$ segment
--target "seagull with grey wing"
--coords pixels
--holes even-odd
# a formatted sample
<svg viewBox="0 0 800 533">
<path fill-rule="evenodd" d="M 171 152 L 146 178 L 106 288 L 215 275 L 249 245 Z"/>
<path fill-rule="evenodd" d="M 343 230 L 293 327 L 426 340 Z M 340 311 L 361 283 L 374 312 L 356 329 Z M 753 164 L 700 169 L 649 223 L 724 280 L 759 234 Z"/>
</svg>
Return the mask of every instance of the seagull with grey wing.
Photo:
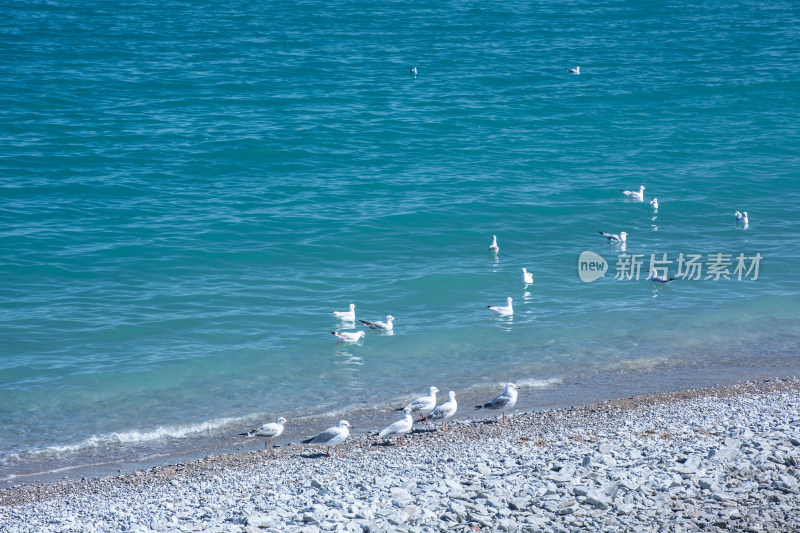
<svg viewBox="0 0 800 533">
<path fill-rule="evenodd" d="M 448 396 L 448 400 L 438 405 L 425 419 L 428 420 L 442 420 L 442 430 L 447 431 L 447 419 L 455 414 L 457 410 L 457 404 L 454 391 L 449 391 Z"/>
<path fill-rule="evenodd" d="M 318 445 L 326 446 L 327 454 L 330 458 L 331 454 L 330 449 L 341 443 L 348 438 L 352 427 L 347 420 L 341 420 L 338 424 L 325 430 L 314 437 L 301 441 L 305 444 Z M 344 457 L 341 453 L 339 457 Z"/>
<path fill-rule="evenodd" d="M 504 392 L 499 395 L 489 402 L 475 407 L 475 410 L 485 409 L 502 410 L 502 419 L 505 424 L 506 418 L 504 412 L 507 409 L 511 409 L 516 403 L 518 394 L 517 391 L 520 388 L 512 383 L 508 383 L 505 388 Z"/>
<path fill-rule="evenodd" d="M 284 425 L 288 421 L 283 417 L 279 417 L 276 422 L 263 424 L 263 425 L 257 428 L 250 430 L 247 434 L 248 437 L 266 437 L 265 444 L 265 448 L 271 447 L 271 439 L 280 436 L 284 430 Z"/>
<path fill-rule="evenodd" d="M 395 422 L 382 430 L 378 435 L 380 437 L 385 437 L 391 435 L 397 435 L 396 443 L 403 447 L 402 435 L 410 432 L 413 426 L 413 419 L 410 408 L 407 407 L 403 409 L 404 418 Z"/>
</svg>

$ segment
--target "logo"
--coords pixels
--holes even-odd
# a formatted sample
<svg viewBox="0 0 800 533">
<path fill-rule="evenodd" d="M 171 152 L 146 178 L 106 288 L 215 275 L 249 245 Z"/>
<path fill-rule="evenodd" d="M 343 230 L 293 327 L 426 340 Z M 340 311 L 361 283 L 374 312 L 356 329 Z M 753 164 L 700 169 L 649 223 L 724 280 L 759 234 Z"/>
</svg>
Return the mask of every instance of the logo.
<svg viewBox="0 0 800 533">
<path fill-rule="evenodd" d="M 598 254 L 590 251 L 585 251 L 580 254 L 578 265 L 578 271 L 580 279 L 584 282 L 591 282 L 603 277 L 608 269 L 608 264 L 604 258 Z"/>
</svg>

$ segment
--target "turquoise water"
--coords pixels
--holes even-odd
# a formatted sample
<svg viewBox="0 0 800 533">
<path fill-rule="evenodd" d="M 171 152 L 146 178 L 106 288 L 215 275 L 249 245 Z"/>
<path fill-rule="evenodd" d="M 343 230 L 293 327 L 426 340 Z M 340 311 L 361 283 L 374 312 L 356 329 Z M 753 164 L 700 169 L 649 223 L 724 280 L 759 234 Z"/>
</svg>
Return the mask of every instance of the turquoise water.
<svg viewBox="0 0 800 533">
<path fill-rule="evenodd" d="M 138 459 L 225 439 L 265 419 L 315 420 L 401 404 L 433 386 L 480 398 L 510 379 L 522 385 L 520 404 L 530 408 L 603 396 L 800 372 L 800 246 L 800 120 L 800 8 L 795 2 L 665 2 L 641 7 L 625 2 L 360 2 L 56 2 L 6 2 L 0 22 L 2 101 L 0 112 L 0 474 L 4 478 L 91 463 Z M 676 261 L 680 254 L 727 254 L 760 257 L 758 278 L 681 280 L 660 288 L 644 280 L 651 253 Z M 370 333 L 357 345 L 335 344 L 333 312 L 353 302 L 365 321 L 396 317 L 394 335 Z M 607 277 L 587 284 L 578 276 L 578 257 L 591 250 L 609 261 Z M 642 254 L 646 263 L 639 281 L 613 278 L 622 254 Z M 657 213 L 618 192 L 641 185 L 660 200 Z M 485 307 L 502 303 L 514 297 L 514 318 L 496 317 Z M 607 244 L 598 231 L 631 233 L 625 248 Z M 749 227 L 735 224 L 735 210 L 748 211 Z M 533 285 L 521 284 L 521 267 L 534 272 Z M 501 246 L 496 258 L 487 249 L 494 233 Z M 580 76 L 565 71 L 580 64 Z"/>
</svg>

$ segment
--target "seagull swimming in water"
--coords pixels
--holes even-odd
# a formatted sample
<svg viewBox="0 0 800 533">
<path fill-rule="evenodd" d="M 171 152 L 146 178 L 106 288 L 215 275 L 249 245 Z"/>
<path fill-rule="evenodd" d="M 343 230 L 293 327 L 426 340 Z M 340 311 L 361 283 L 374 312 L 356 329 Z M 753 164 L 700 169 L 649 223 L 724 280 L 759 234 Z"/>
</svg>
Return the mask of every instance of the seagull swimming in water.
<svg viewBox="0 0 800 533">
<path fill-rule="evenodd" d="M 396 443 L 403 447 L 402 435 L 410 432 L 413 426 L 413 420 L 411 412 L 413 411 L 407 407 L 403 409 L 404 418 L 390 425 L 379 432 L 378 436 L 383 437 L 391 435 L 398 435 Z"/>
<path fill-rule="evenodd" d="M 658 200 L 656 197 L 652 197 L 650 202 L 649 205 L 651 209 L 657 210 L 658 208 Z"/>
<path fill-rule="evenodd" d="M 532 273 L 528 272 L 524 266 L 522 269 L 522 280 L 524 284 L 532 284 L 533 282 L 533 278 Z"/>
<path fill-rule="evenodd" d="M 332 334 L 338 338 L 340 342 L 355 343 L 365 338 L 365 331 L 351 332 L 345 332 L 331 331 Z"/>
<path fill-rule="evenodd" d="M 644 191 L 647 189 L 643 186 L 640 186 L 639 191 L 621 190 L 619 191 L 622 193 L 636 201 L 642 202 L 644 198 Z"/>
<path fill-rule="evenodd" d="M 620 234 L 613 234 L 607 233 L 600 231 L 599 233 L 608 239 L 609 242 L 617 244 L 622 243 L 626 243 L 626 239 L 629 234 L 625 232 L 621 232 Z"/>
<path fill-rule="evenodd" d="M 391 331 L 393 328 L 393 321 L 396 319 L 392 316 L 387 314 L 386 322 L 377 321 L 373 322 L 361 320 L 358 320 L 370 328 L 373 329 L 385 331 Z"/>
<path fill-rule="evenodd" d="M 506 419 L 504 412 L 507 409 L 511 409 L 516 403 L 518 394 L 517 391 L 520 388 L 512 383 L 508 383 L 502 393 L 489 402 L 481 405 L 475 406 L 475 410 L 486 409 L 494 409 L 492 410 L 502 409 L 502 419 L 504 423 Z"/>
<path fill-rule="evenodd" d="M 280 417 L 276 422 L 264 424 L 258 428 L 250 430 L 247 434 L 248 437 L 252 437 L 256 436 L 261 437 L 267 437 L 265 444 L 265 448 L 271 447 L 271 439 L 280 436 L 284 430 L 284 426 L 287 422 L 286 418 Z"/>
<path fill-rule="evenodd" d="M 576 74 L 580 74 L 580 68 L 581 67 L 577 66 L 573 69 L 574 68 L 566 68 L 566 69 L 569 73 Z"/>
<path fill-rule="evenodd" d="M 494 235 L 492 235 L 492 242 L 490 246 L 489 245 L 489 250 L 495 254 L 499 252 L 499 247 L 497 243 L 497 237 Z"/>
<path fill-rule="evenodd" d="M 513 315 L 513 308 L 512 304 L 513 300 L 510 296 L 507 299 L 507 305 L 503 306 L 486 306 L 491 310 L 498 314 L 498 315 L 505 316 Z"/>
<path fill-rule="evenodd" d="M 747 212 L 742 212 L 736 211 L 735 214 L 736 221 L 745 225 L 749 224 L 748 216 Z"/>
<path fill-rule="evenodd" d="M 417 68 L 415 67 L 410 67 L 409 71 L 411 72 L 409 73 L 416 77 L 417 73 Z"/>
<path fill-rule="evenodd" d="M 305 444 L 318 445 L 322 445 L 327 447 L 327 455 L 331 456 L 330 448 L 335 446 L 341 443 L 348 438 L 350 431 L 349 431 L 352 427 L 347 420 L 341 420 L 338 424 L 325 430 L 314 437 L 301 441 Z M 340 457 L 344 457 L 342 454 Z"/>
<path fill-rule="evenodd" d="M 442 430 L 447 431 L 447 419 L 455 414 L 457 410 L 457 404 L 454 391 L 449 391 L 448 396 L 448 400 L 438 405 L 425 419 L 428 420 L 442 420 Z"/>
<path fill-rule="evenodd" d="M 333 311 L 332 315 L 338 319 L 343 322 L 355 322 L 355 308 L 358 307 L 354 304 L 352 302 L 349 306 L 349 311 Z"/>
<path fill-rule="evenodd" d="M 675 280 L 675 278 L 670 278 L 666 276 L 658 276 L 654 270 L 650 270 L 647 279 L 654 283 L 663 284 L 667 284 Z"/>
<path fill-rule="evenodd" d="M 433 410 L 436 406 L 437 399 L 435 394 L 441 391 L 435 386 L 431 386 L 429 389 L 429 394 L 426 396 L 419 397 L 403 408 L 397 410 L 403 410 L 408 409 L 412 412 L 420 412 L 420 420 L 424 420 L 424 415 Z"/>
</svg>

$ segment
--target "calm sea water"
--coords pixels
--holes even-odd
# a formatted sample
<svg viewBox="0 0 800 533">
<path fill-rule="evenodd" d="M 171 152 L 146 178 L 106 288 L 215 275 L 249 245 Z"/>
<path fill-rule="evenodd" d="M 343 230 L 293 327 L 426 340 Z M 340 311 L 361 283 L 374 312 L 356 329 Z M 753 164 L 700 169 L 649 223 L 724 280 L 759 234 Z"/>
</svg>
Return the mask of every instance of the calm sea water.
<svg viewBox="0 0 800 533">
<path fill-rule="evenodd" d="M 5 2 L 0 26 L 0 479 L 18 482 L 30 474 L 92 463 L 137 460 L 226 440 L 257 423 L 280 416 L 325 426 L 340 416 L 401 405 L 433 385 L 477 398 L 495 393 L 507 379 L 522 385 L 520 404 L 530 408 L 602 397 L 776 375 L 799 375 L 800 317 L 800 119 L 800 5 L 787 1 L 704 2 L 670 1 L 641 6 L 619 1 L 521 2 L 344 2 L 30 1 Z M 651 256 L 670 261 L 669 275 L 676 276 L 679 255 L 698 254 L 706 270 L 715 254 L 730 254 L 729 279 L 680 279 L 663 288 L 644 280 Z M 330 331 L 341 328 L 329 313 L 353 302 L 365 321 L 396 317 L 394 335 L 372 333 L 357 345 L 337 344 Z M 578 276 L 578 258 L 583 251 L 596 252 L 610 264 L 605 277 L 588 284 Z M 614 279 L 623 253 L 643 259 L 639 279 Z M 642 185 L 661 203 L 657 213 L 618 192 Z M 514 318 L 497 318 L 486 308 L 514 297 Z M 630 233 L 626 248 L 608 245 L 598 231 Z M 759 267 L 737 279 L 738 254 Z M 735 210 L 748 211 L 749 227 L 735 224 Z M 487 249 L 494 233 L 502 248 L 496 258 Z M 534 272 L 534 284 L 521 284 L 521 267 Z"/>
</svg>

